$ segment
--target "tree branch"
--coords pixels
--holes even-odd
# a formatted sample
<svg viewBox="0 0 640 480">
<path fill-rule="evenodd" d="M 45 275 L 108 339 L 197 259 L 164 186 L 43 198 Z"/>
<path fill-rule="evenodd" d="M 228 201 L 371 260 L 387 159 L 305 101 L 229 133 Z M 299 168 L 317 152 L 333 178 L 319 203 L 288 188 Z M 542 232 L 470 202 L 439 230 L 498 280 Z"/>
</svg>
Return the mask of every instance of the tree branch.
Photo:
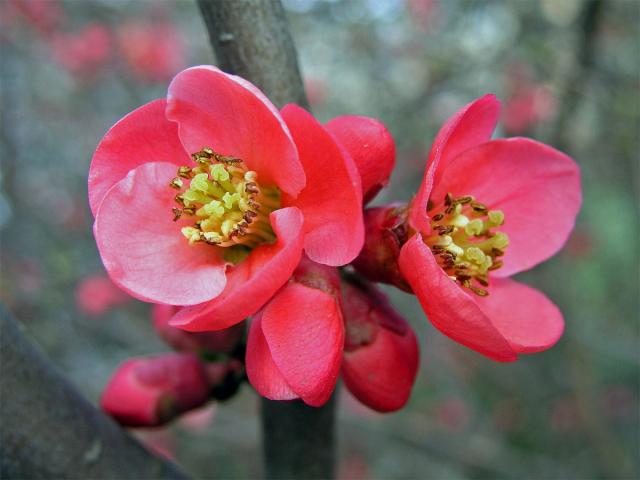
<svg viewBox="0 0 640 480">
<path fill-rule="evenodd" d="M 187 478 L 175 466 L 152 455 L 122 429 L 83 398 L 63 377 L 40 352 L 26 340 L 18 325 L 1 303 L 0 305 L 0 426 L 0 478 L 63 478 L 67 479 L 106 478 L 131 479 L 180 479 Z"/>
<path fill-rule="evenodd" d="M 224 71 L 236 74 L 254 83 L 279 107 L 291 102 L 307 108 L 308 103 L 298 65 L 296 51 L 289 30 L 284 10 L 279 0 L 198 0 L 199 7 L 220 67 Z"/>
<path fill-rule="evenodd" d="M 295 47 L 290 34 L 284 10 L 279 0 L 197 0 L 220 67 L 225 71 L 239 75 L 255 84 L 278 106 L 293 102 L 308 109 L 308 103 L 298 65 Z M 303 478 L 308 479 L 333 478 L 335 466 L 334 417 L 335 403 L 333 399 L 321 408 L 310 407 L 299 401 L 279 402 L 262 399 L 262 420 L 266 478 L 275 479 Z"/>
</svg>

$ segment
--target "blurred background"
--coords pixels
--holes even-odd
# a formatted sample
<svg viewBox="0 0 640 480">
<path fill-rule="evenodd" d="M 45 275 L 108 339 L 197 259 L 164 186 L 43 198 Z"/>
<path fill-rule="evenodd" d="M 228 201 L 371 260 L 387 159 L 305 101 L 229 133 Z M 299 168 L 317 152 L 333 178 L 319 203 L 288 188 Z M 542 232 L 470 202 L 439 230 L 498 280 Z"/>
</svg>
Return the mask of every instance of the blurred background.
<svg viewBox="0 0 640 480">
<path fill-rule="evenodd" d="M 342 387 L 339 396 L 339 477 L 345 479 L 404 478 L 635 478 L 639 477 L 639 291 L 638 164 L 640 124 L 640 2 L 636 0 L 522 0 L 518 1 L 422 0 L 285 0 L 313 112 L 324 122 L 342 113 L 380 117 L 396 138 L 399 160 L 390 187 L 375 201 L 408 200 L 419 184 L 431 140 L 444 120 L 459 107 L 490 91 L 504 101 L 499 136 L 525 135 L 553 145 L 574 157 L 583 171 L 584 205 L 573 235 L 560 255 L 519 278 L 545 292 L 565 312 L 566 334 L 552 350 L 499 365 L 445 338 L 427 322 L 415 298 L 392 290 L 393 301 L 419 334 L 423 362 L 409 405 L 397 414 L 379 415 L 358 404 Z M 105 277 L 92 234 L 85 182 L 91 155 L 105 131 L 128 111 L 165 94 L 169 79 L 184 66 L 215 62 L 194 1 L 68 0 L 0 0 L 0 33 L 2 116 L 2 158 L 0 207 L 2 299 L 54 362 L 88 398 L 95 402 L 112 371 L 125 358 L 169 350 L 152 332 L 149 306 L 126 297 Z M 213 404 L 161 430 L 135 432 L 152 448 L 170 457 L 193 475 L 210 478 L 244 478 L 261 476 L 257 395 L 246 384 L 238 395 L 225 403 Z"/>
</svg>

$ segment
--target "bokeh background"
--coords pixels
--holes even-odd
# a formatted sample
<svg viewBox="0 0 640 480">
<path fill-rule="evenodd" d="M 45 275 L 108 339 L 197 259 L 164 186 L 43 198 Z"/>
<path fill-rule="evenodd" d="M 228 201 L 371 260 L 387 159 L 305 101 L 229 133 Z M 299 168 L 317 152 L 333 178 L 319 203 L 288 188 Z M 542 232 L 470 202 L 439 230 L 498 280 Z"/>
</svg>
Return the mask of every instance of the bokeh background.
<svg viewBox="0 0 640 480">
<path fill-rule="evenodd" d="M 636 0 L 522 0 L 518 1 L 422 0 L 285 0 L 314 114 L 324 121 L 341 114 L 361 114 L 380 118 L 395 136 L 399 153 L 391 185 L 376 201 L 409 200 L 419 183 L 430 143 L 442 122 L 456 109 L 485 93 L 494 91 L 504 102 L 499 136 L 526 135 L 568 152 L 582 166 L 585 201 L 575 232 L 561 254 L 520 278 L 544 291 L 566 314 L 566 334 L 552 350 L 499 365 L 445 338 L 427 322 L 415 298 L 392 290 L 394 302 L 420 335 L 422 364 L 409 406 L 397 414 L 381 415 L 367 410 L 340 388 L 339 431 L 340 479 L 391 478 L 635 478 L 639 477 L 639 348 L 638 167 L 640 123 L 640 2 Z M 215 62 L 196 5 L 193 1 L 61 0 L 0 0 L 2 190 L 0 202 L 2 300 L 24 324 L 27 332 L 87 397 L 96 402 L 111 372 L 125 358 L 168 350 L 152 332 L 149 306 L 120 294 L 105 277 L 93 238 L 85 182 L 92 153 L 105 131 L 124 114 L 146 102 L 165 95 L 169 79 L 184 66 Z M 224 403 L 213 404 L 164 430 L 135 432 L 152 448 L 167 454 L 195 476 L 211 478 L 253 478 L 261 475 L 257 395 L 245 384 L 239 395 Z"/>
</svg>

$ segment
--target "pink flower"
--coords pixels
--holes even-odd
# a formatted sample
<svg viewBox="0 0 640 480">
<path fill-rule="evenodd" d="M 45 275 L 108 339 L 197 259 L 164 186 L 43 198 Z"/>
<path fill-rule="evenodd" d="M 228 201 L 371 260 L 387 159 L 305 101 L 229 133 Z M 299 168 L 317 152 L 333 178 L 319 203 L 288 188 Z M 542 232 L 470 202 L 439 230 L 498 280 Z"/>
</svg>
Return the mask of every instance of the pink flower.
<svg viewBox="0 0 640 480">
<path fill-rule="evenodd" d="M 131 359 L 123 363 L 110 380 L 101 398 L 101 405 L 104 411 L 116 419 L 119 423 L 129 426 L 154 426 L 163 424 L 180 414 L 203 405 L 208 400 L 209 386 L 203 364 L 192 354 L 179 353 L 181 354 L 166 354 L 153 357 Z"/>
<path fill-rule="evenodd" d="M 44 35 L 50 34 L 59 24 L 63 16 L 62 8 L 57 0 L 5 0 L 0 7 L 2 15 L 0 15 L 0 25 L 4 27 L 10 27 L 20 17 L 30 25 Z"/>
<path fill-rule="evenodd" d="M 535 81 L 529 68 L 523 64 L 513 64 L 507 71 L 506 79 L 508 95 L 503 112 L 502 121 L 506 134 L 520 134 L 526 132 L 539 123 L 547 120 L 554 115 L 557 107 L 557 101 L 552 91 L 546 86 Z"/>
<path fill-rule="evenodd" d="M 246 367 L 249 380 L 260 395 L 275 400 L 289 400 L 299 398 L 311 406 L 321 406 L 330 398 L 340 371 L 344 341 L 344 326 L 340 303 L 340 281 L 337 269 L 317 264 L 304 258 L 292 278 L 252 320 L 247 344 Z"/>
<path fill-rule="evenodd" d="M 180 33 L 173 24 L 166 22 L 155 23 L 138 21 L 130 21 L 120 26 L 117 31 L 117 40 L 119 48 L 128 66 L 137 77 L 147 81 L 163 81 L 171 78 L 185 63 L 185 50 L 184 41 Z"/>
<path fill-rule="evenodd" d="M 342 367 L 342 376 L 346 386 L 353 395 L 364 404 L 377 411 L 386 412 L 398 410 L 404 406 L 409 399 L 419 365 L 419 351 L 416 337 L 410 326 L 390 305 L 386 296 L 372 285 L 364 282 L 353 283 L 344 281 L 342 285 L 343 310 L 346 329 L 344 353 Z"/>
<path fill-rule="evenodd" d="M 337 117 L 327 123 L 326 127 L 332 135 L 349 153 L 356 165 L 360 174 L 363 194 L 363 201 L 365 205 L 375 197 L 380 190 L 388 185 L 389 179 L 395 164 L 395 144 L 392 136 L 383 124 L 379 121 L 369 117 L 349 115 Z"/>
<path fill-rule="evenodd" d="M 117 287 L 113 283 L 105 274 L 98 274 L 89 276 L 83 279 L 76 288 L 75 297 L 78 310 L 84 314 L 90 316 L 98 316 L 102 315 L 114 307 L 122 305 L 129 301 L 130 297 Z"/>
<path fill-rule="evenodd" d="M 265 96 L 249 82 L 209 66 L 199 66 L 181 72 L 171 81 L 167 100 L 155 100 L 124 117 L 106 134 L 93 157 L 89 177 L 89 200 L 95 217 L 94 234 L 106 269 L 116 284 L 140 300 L 173 305 L 187 305 L 172 319 L 172 324 L 188 331 L 222 330 L 257 312 L 289 278 L 299 262 L 303 251 L 316 262 L 336 266 L 351 262 L 363 244 L 362 197 L 359 172 L 348 154 L 308 112 L 292 104 L 278 112 Z"/>
<path fill-rule="evenodd" d="M 94 75 L 106 65 L 112 53 L 112 40 L 110 32 L 104 25 L 93 23 L 85 26 L 77 32 L 71 33 L 55 33 L 51 38 L 52 53 L 55 60 L 72 74 L 77 75 Z"/>
<path fill-rule="evenodd" d="M 398 263 L 401 274 L 416 295 L 432 323 L 452 339 L 495 360 L 514 361 L 520 353 L 532 353 L 550 348 L 560 337 L 565 326 L 559 309 L 540 292 L 507 277 L 530 268 L 555 254 L 563 246 L 573 227 L 581 202 L 579 168 L 569 157 L 546 145 L 524 138 L 489 140 L 499 115 L 499 103 L 493 95 L 486 95 L 463 108 L 448 120 L 438 134 L 430 152 L 425 175 L 419 191 L 404 213 L 404 227 L 391 230 L 401 246 Z M 367 242 L 375 242 L 377 237 L 368 235 Z"/>
<path fill-rule="evenodd" d="M 191 352 L 199 354 L 216 353 L 230 354 L 235 349 L 241 341 L 245 330 L 244 324 L 240 323 L 234 325 L 226 329 L 208 332 L 190 332 L 171 326 L 170 321 L 179 308 L 174 306 L 157 304 L 153 306 L 152 313 L 153 324 L 157 334 L 169 345 L 176 350 L 186 352 Z"/>
<path fill-rule="evenodd" d="M 385 297 L 371 286 L 343 283 L 343 297 L 340 290 L 340 279 L 336 269 L 315 263 L 304 258 L 292 278 L 252 320 L 248 340 L 246 361 L 248 378 L 259 394 L 274 400 L 287 400 L 299 398 L 309 405 L 320 406 L 329 399 L 341 369 L 346 386 L 356 398 L 371 408 L 384 412 L 396 410 L 402 407 L 408 400 L 418 367 L 418 350 L 416 338 L 408 324 L 390 307 Z"/>
</svg>

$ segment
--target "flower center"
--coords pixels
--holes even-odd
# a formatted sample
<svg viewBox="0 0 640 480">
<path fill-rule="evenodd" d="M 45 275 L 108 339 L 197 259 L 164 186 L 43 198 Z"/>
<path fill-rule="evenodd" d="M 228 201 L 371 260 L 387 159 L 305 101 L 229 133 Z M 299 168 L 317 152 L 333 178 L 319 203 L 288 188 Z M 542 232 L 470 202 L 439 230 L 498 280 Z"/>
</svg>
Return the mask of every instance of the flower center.
<svg viewBox="0 0 640 480">
<path fill-rule="evenodd" d="M 181 207 L 172 209 L 175 221 L 185 216 L 193 217 L 194 225 L 183 227 L 181 231 L 191 244 L 201 242 L 222 247 L 232 247 L 238 245 L 253 248 L 263 243 L 273 242 L 276 238 L 269 220 L 269 214 L 280 207 L 280 191 L 275 187 L 261 187 L 257 181 L 257 172 L 248 171 L 243 161 L 239 158 L 222 155 L 207 147 L 191 155 L 196 167 L 180 166 L 176 176 L 169 185 L 180 192 L 174 198 Z"/>
<path fill-rule="evenodd" d="M 423 240 L 431 249 L 439 264 L 450 277 L 479 296 L 486 296 L 490 293 L 476 284 L 486 287 L 489 285 L 488 275 L 490 271 L 498 269 L 504 264 L 498 258 L 502 256 L 509 243 L 509 237 L 503 232 L 491 230 L 504 224 L 504 213 L 499 210 L 490 210 L 484 205 L 476 201 L 472 195 L 455 198 L 448 192 L 442 203 L 434 208 L 430 201 L 427 209 L 430 216 L 432 233 Z"/>
</svg>

